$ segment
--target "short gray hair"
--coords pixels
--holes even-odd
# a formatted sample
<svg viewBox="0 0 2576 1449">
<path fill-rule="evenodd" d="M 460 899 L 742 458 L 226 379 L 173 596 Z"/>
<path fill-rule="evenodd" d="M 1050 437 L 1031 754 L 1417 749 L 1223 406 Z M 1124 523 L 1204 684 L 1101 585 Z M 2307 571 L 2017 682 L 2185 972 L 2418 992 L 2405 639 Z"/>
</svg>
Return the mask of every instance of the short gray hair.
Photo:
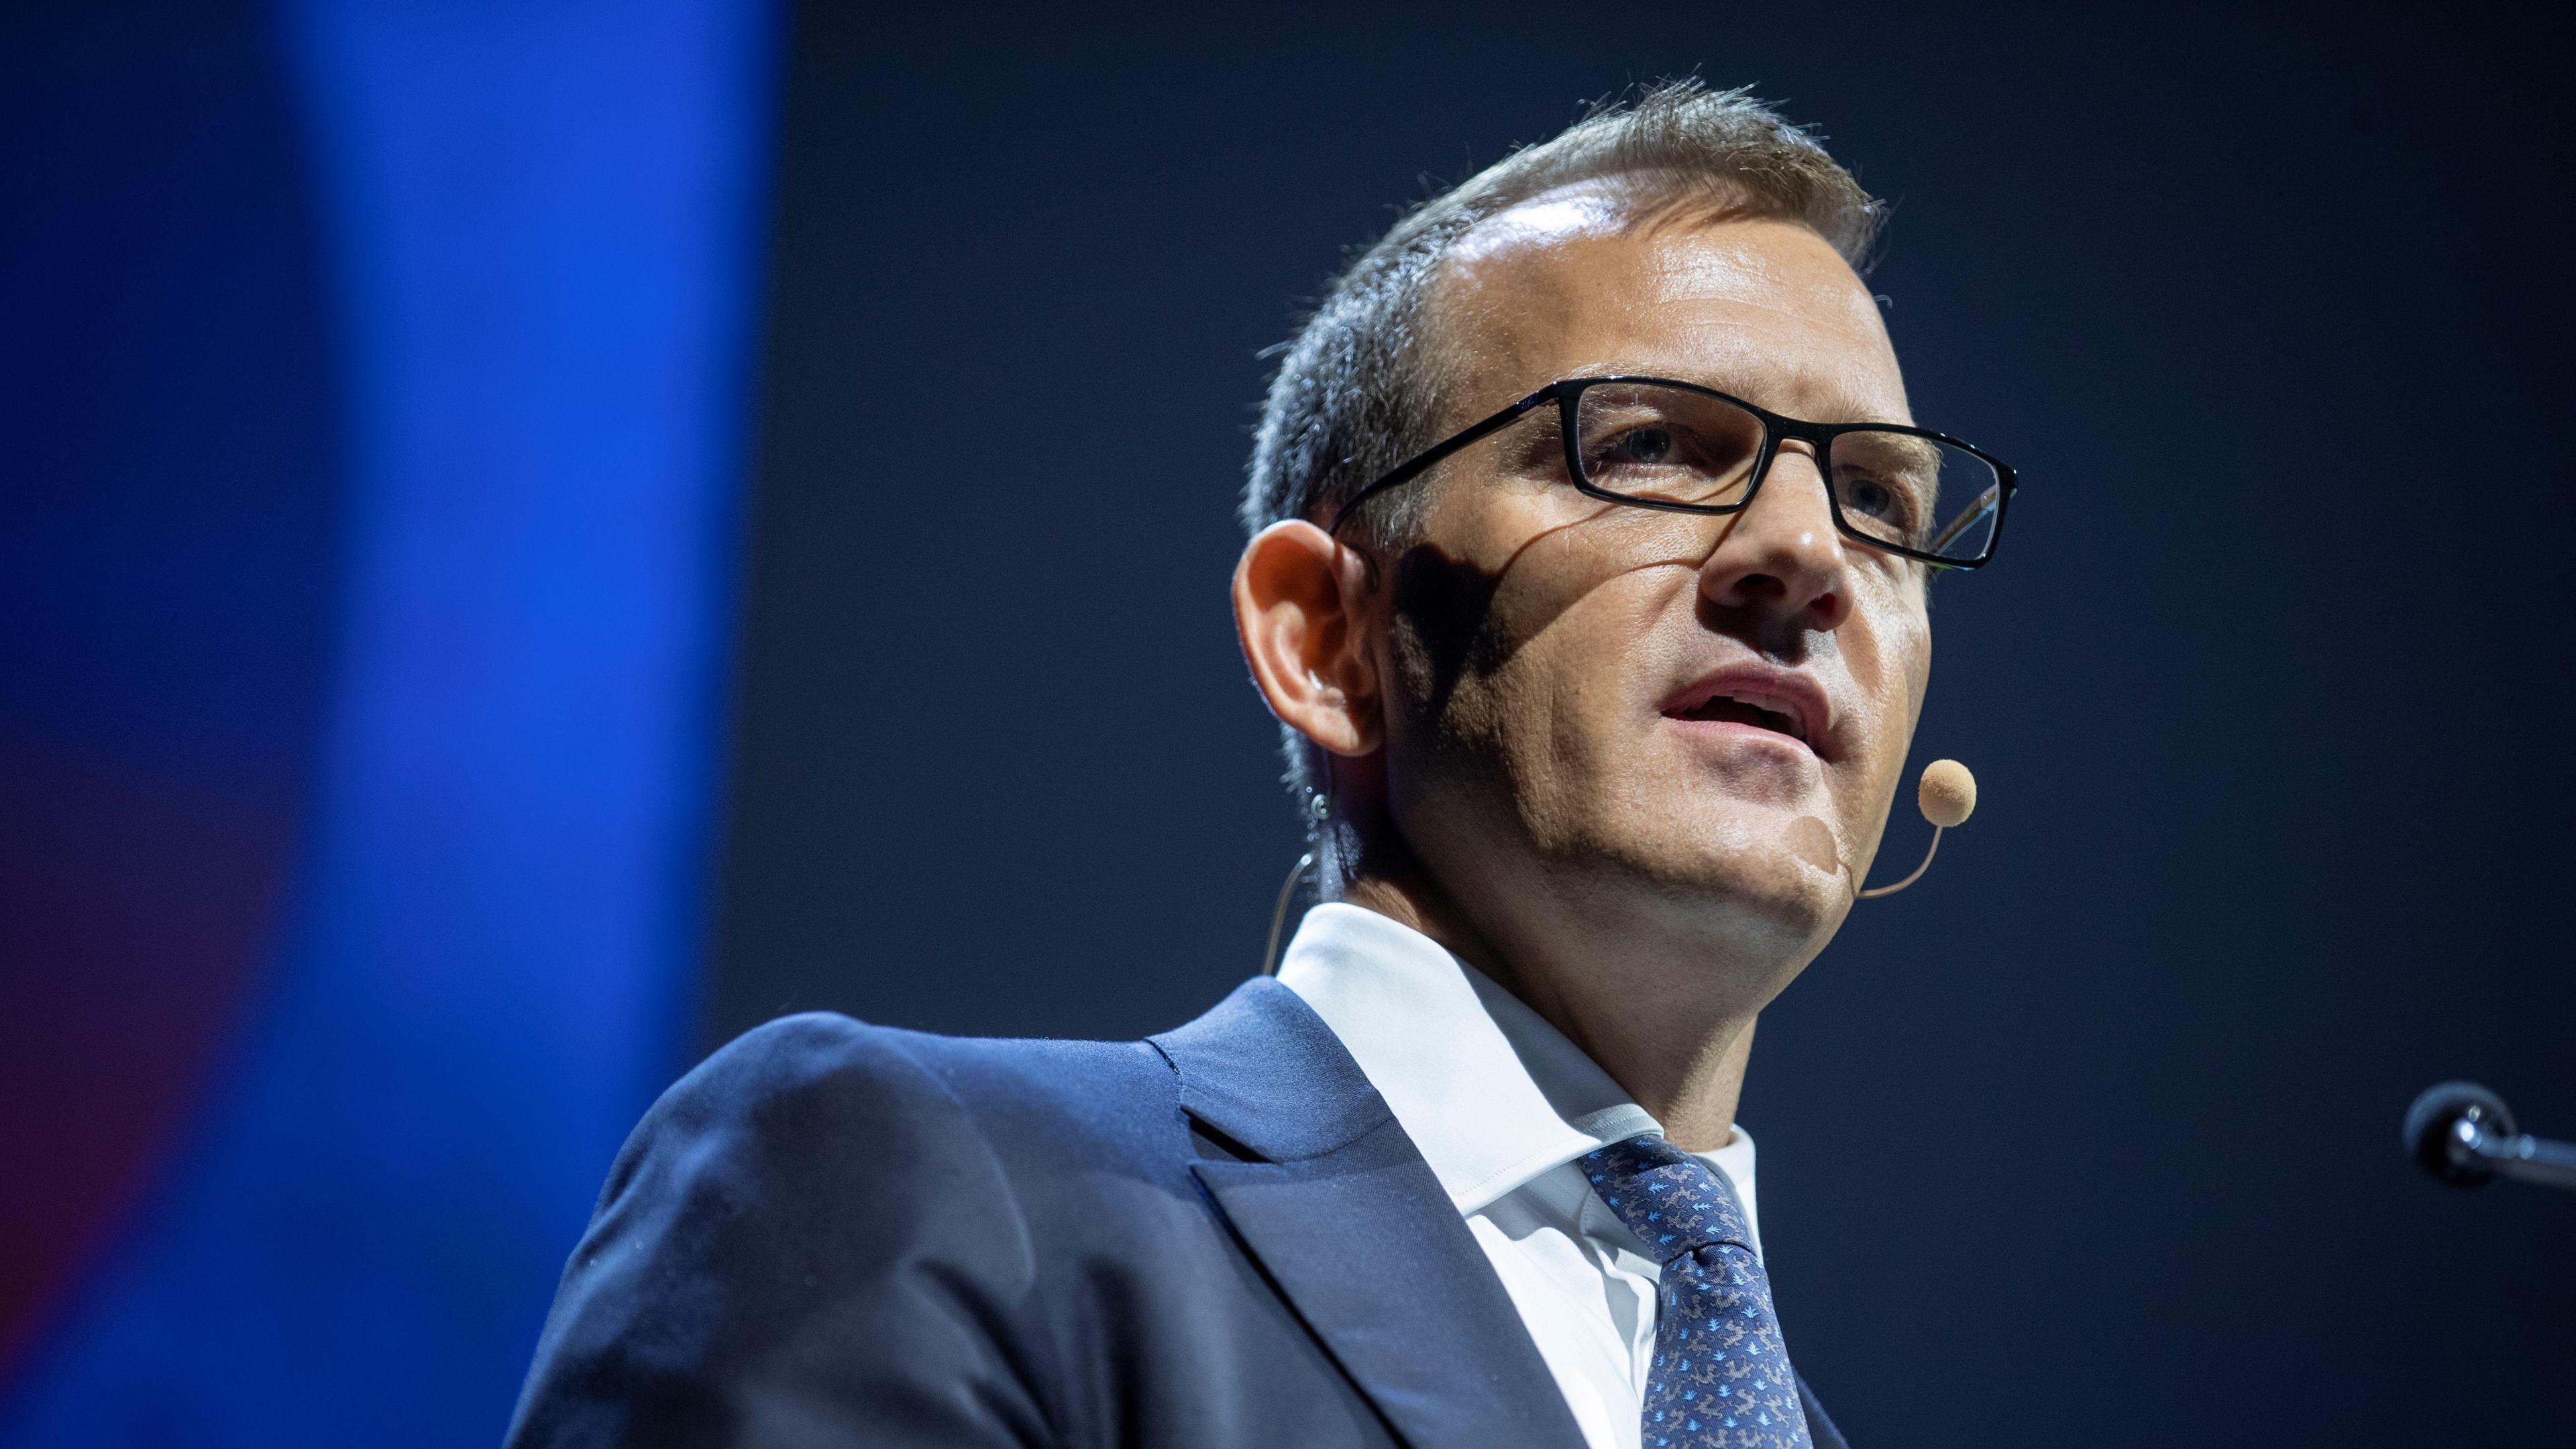
<svg viewBox="0 0 2576 1449">
<path fill-rule="evenodd" d="M 1621 182 L 1632 209 L 1698 204 L 1803 222 L 1858 270 L 1865 267 L 1885 211 L 1811 135 L 1744 90 L 1712 90 L 1690 77 L 1642 88 L 1628 100 L 1603 103 L 1553 139 L 1524 148 L 1412 209 L 1331 282 L 1322 300 L 1283 350 L 1257 429 L 1239 515 L 1248 535 L 1292 517 L 1325 524 L 1354 492 L 1433 441 L 1422 435 L 1437 413 L 1443 376 L 1422 345 L 1431 288 L 1449 251 L 1479 223 L 1558 187 L 1605 178 Z M 1408 489 L 1363 506 L 1359 522 L 1380 545 L 1392 545 L 1409 526 Z M 1301 799 L 1317 789 L 1315 746 L 1283 724 L 1286 782 Z"/>
</svg>

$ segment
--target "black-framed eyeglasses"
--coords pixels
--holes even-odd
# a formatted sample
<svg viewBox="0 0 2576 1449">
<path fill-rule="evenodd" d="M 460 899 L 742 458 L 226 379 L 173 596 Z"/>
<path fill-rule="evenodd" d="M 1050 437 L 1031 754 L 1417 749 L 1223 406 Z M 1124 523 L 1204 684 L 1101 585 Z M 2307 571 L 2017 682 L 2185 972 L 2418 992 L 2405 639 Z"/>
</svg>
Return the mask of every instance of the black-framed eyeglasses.
<svg viewBox="0 0 2576 1449">
<path fill-rule="evenodd" d="M 1355 493 L 1333 516 L 1332 534 L 1369 498 L 1418 478 L 1438 463 L 1550 402 L 1556 402 L 1568 476 L 1581 493 L 1613 503 L 1691 514 L 1733 514 L 1751 505 L 1786 439 L 1812 446 L 1837 530 L 1857 542 L 1945 569 L 1973 570 L 1992 559 L 2017 481 L 2010 465 L 1963 440 L 1925 429 L 1887 423 L 1818 423 L 1788 418 L 1714 389 L 1654 376 L 1607 376 L 1558 380 L 1415 455 Z"/>
</svg>

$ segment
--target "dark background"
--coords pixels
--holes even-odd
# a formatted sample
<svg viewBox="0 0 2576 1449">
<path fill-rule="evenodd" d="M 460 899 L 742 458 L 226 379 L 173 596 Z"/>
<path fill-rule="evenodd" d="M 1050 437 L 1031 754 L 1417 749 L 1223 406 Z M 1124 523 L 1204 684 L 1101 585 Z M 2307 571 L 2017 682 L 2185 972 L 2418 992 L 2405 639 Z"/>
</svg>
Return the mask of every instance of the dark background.
<svg viewBox="0 0 2576 1449">
<path fill-rule="evenodd" d="M 784 1010 L 823 1007 L 940 1031 L 1132 1037 L 1193 1016 L 1251 971 L 1297 832 L 1225 612 L 1235 495 L 1272 344 L 1341 258 L 1409 201 L 1573 120 L 1584 100 L 1671 72 L 1757 86 L 1897 206 L 1876 274 L 1921 418 L 2009 456 L 2027 484 L 2000 564 L 1937 589 L 1939 666 L 1916 752 L 1971 761 L 1986 803 L 1916 892 L 1868 907 L 1764 1020 L 1743 1118 L 1762 1143 L 1766 1234 L 1799 1362 L 1857 1444 L 2562 1443 L 2576 1426 L 2576 1201 L 2518 1187 L 2446 1193 L 2403 1160 L 2396 1122 L 2415 1090 L 2446 1075 L 2490 1082 L 2534 1129 L 2576 1135 L 2576 1007 L 2565 952 L 2570 451 L 2566 52 L 2511 15 L 2162 18 L 2026 11 L 1961 22 L 1924 8 L 1486 7 L 1438 18 L 1330 8 L 1043 19 L 950 11 L 914 24 L 816 4 L 790 26 L 730 815 L 703 1046 Z"/>
</svg>

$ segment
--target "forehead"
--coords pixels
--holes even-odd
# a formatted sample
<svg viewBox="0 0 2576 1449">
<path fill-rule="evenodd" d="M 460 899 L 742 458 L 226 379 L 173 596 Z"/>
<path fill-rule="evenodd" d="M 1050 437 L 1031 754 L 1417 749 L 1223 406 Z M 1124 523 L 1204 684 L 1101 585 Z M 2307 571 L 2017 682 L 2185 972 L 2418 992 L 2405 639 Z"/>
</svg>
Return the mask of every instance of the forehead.
<svg viewBox="0 0 2576 1449">
<path fill-rule="evenodd" d="M 1431 291 L 1431 331 L 1448 367 L 1447 410 L 1468 422 L 1549 381 L 1582 374 L 1643 373 L 1711 385 L 1787 415 L 1818 421 L 1910 421 L 1896 359 L 1875 301 L 1855 273 L 1819 234 L 1793 220 L 1674 207 L 1643 213 L 1612 186 L 1596 181 L 1543 194 L 1482 222 L 1451 250 Z"/>
</svg>

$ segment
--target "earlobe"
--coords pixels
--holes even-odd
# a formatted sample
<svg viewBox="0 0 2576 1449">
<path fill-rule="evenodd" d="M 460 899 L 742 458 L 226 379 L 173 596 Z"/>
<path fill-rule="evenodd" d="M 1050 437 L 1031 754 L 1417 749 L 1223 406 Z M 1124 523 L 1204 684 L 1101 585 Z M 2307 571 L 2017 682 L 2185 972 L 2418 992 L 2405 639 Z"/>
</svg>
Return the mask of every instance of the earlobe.
<svg viewBox="0 0 2576 1449">
<path fill-rule="evenodd" d="M 1310 522 L 1290 520 L 1270 525 L 1248 543 L 1235 572 L 1232 591 L 1238 639 L 1254 679 L 1274 715 L 1335 755 L 1358 756 L 1373 752 L 1379 744 L 1379 701 L 1365 609 L 1368 592 L 1365 561 Z"/>
</svg>

